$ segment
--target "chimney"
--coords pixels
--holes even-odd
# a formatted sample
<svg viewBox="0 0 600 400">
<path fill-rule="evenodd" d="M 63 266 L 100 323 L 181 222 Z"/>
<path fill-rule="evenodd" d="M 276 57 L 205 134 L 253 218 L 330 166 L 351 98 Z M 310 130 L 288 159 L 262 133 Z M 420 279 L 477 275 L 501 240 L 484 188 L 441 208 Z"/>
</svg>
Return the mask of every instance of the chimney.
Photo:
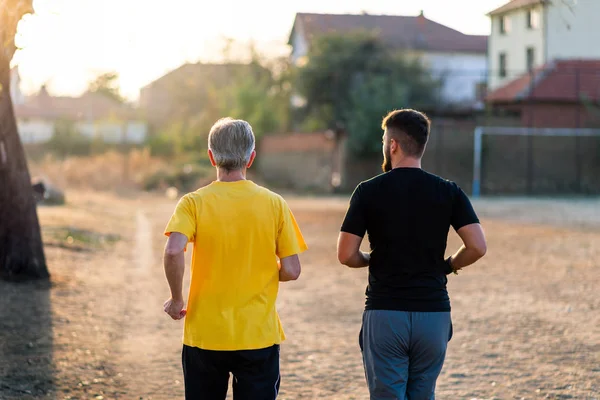
<svg viewBox="0 0 600 400">
<path fill-rule="evenodd" d="M 426 21 L 423 10 L 422 9 L 420 13 L 417 17 L 417 20 L 420 31 L 422 31 L 424 28 Z"/>
</svg>

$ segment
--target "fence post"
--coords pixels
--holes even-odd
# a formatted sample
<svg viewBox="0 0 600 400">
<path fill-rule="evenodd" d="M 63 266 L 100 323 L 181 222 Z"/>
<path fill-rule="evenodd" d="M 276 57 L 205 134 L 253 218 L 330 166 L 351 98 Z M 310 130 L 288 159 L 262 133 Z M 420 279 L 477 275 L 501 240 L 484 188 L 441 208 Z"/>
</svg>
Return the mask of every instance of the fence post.
<svg viewBox="0 0 600 400">
<path fill-rule="evenodd" d="M 474 133 L 474 157 L 473 172 L 472 195 L 473 198 L 479 198 L 480 196 L 481 167 L 482 151 L 482 127 L 476 126 Z"/>
<path fill-rule="evenodd" d="M 534 154 L 534 139 L 533 135 L 529 134 L 527 136 L 527 178 L 526 186 L 527 194 L 531 195 L 533 192 L 534 164 L 533 160 Z M 528 102 L 529 110 L 529 115 L 528 128 L 538 127 L 537 122 L 535 119 L 535 109 L 536 111 L 534 93 L 535 88 L 533 71 L 529 71 L 530 84 L 529 91 L 529 98 Z"/>
<path fill-rule="evenodd" d="M 576 174 L 576 184 L 578 193 L 583 193 L 582 176 L 581 148 L 581 139 L 579 135 L 575 135 L 575 152 Z M 580 70 L 576 69 L 575 83 L 576 87 L 576 98 L 580 100 Z M 581 125 L 581 104 L 577 104 L 577 113 L 576 128 L 580 129 Z"/>
</svg>

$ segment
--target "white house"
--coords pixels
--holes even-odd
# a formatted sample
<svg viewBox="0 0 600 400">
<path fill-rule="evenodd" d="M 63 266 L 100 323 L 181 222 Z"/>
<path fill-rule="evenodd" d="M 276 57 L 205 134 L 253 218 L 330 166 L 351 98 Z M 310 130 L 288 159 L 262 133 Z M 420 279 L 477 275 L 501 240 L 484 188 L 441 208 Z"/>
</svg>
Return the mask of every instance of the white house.
<svg viewBox="0 0 600 400">
<path fill-rule="evenodd" d="M 295 65 L 301 65 L 306 62 L 312 40 L 321 35 L 334 32 L 342 33 L 359 30 L 375 31 L 387 46 L 408 55 L 419 57 L 435 76 L 443 77 L 444 86 L 442 90 L 441 100 L 448 104 L 463 108 L 470 108 L 479 106 L 487 76 L 487 36 L 467 35 L 428 19 L 422 13 L 418 16 L 373 15 L 368 14 L 352 15 L 319 14 L 297 13 L 288 43 L 292 47 L 291 60 Z"/>
<path fill-rule="evenodd" d="M 23 143 L 43 143 L 52 138 L 55 133 L 57 122 L 66 121 L 72 124 L 75 131 L 91 140 L 99 140 L 109 143 L 126 143 L 139 144 L 143 143 L 147 135 L 147 124 L 139 118 L 135 110 L 101 94 L 93 93 L 86 93 L 79 97 L 59 97 L 49 95 L 44 86 L 37 95 L 26 98 L 23 102 L 15 105 L 15 113 L 17 120 L 19 134 Z"/>
<path fill-rule="evenodd" d="M 492 28 L 488 46 L 489 67 L 488 83 L 489 89 L 494 90 L 528 72 L 555 60 L 566 59 L 600 59 L 600 0 L 512 0 L 503 6 L 489 13 Z"/>
</svg>

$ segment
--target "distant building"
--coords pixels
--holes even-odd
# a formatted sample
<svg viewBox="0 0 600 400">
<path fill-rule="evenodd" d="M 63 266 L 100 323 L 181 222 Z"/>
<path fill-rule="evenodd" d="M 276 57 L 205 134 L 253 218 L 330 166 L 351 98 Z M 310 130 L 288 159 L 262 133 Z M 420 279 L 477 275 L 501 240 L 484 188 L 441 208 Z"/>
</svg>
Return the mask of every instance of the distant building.
<svg viewBox="0 0 600 400">
<path fill-rule="evenodd" d="M 51 96 L 43 86 L 38 94 L 27 98 L 19 104 L 15 104 L 15 112 L 20 136 L 23 143 L 44 143 L 53 137 L 57 122 L 62 121 L 72 122 L 76 131 L 91 140 L 98 139 L 108 143 L 129 143 L 140 144 L 146 139 L 147 131 L 147 125 L 133 108 L 118 102 L 104 95 L 96 93 L 86 93 L 79 97 L 59 97 Z"/>
<path fill-rule="evenodd" d="M 419 57 L 434 76 L 445 78 L 441 100 L 449 105 L 464 108 L 480 107 L 484 91 L 487 72 L 487 36 L 467 35 L 428 19 L 422 13 L 418 16 L 372 15 L 368 14 L 352 15 L 317 14 L 297 13 L 289 39 L 288 44 L 292 46 L 291 61 L 297 65 L 304 63 L 312 41 L 318 36 L 329 33 L 342 33 L 359 30 L 375 31 L 386 45 L 409 56 Z"/>
<path fill-rule="evenodd" d="M 488 85 L 490 90 L 494 90 L 530 71 L 556 60 L 567 59 L 600 59 L 600 46 L 597 42 L 600 38 L 600 0 L 563 0 L 559 1 L 537 0 L 512 0 L 503 6 L 489 13 L 491 20 L 491 34 L 489 38 L 488 54 L 489 68 Z"/>
<path fill-rule="evenodd" d="M 536 68 L 531 72 L 509 82 L 488 94 L 486 102 L 495 109 L 502 109 L 515 113 L 520 117 L 522 126 L 529 127 L 562 128 L 579 128 L 600 127 L 600 60 L 557 60 Z"/>
<path fill-rule="evenodd" d="M 155 127 L 168 122 L 170 118 L 179 114 L 182 104 L 189 106 L 189 99 L 185 97 L 192 90 L 198 98 L 211 89 L 223 89 L 238 77 L 242 77 L 252 80 L 256 78 L 253 74 L 263 69 L 249 64 L 237 64 L 187 63 L 168 73 L 145 86 L 140 91 L 140 107 L 146 119 Z"/>
</svg>

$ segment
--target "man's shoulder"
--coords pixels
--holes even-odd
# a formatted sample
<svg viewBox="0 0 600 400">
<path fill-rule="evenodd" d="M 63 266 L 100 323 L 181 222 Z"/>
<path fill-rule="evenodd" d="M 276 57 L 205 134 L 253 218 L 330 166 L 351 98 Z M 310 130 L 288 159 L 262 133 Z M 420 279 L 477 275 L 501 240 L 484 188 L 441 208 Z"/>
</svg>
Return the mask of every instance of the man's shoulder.
<svg viewBox="0 0 600 400">
<path fill-rule="evenodd" d="M 374 190 L 375 189 L 383 184 L 384 186 L 389 183 L 388 181 L 394 179 L 392 174 L 389 172 L 385 172 L 387 173 L 382 173 L 369 179 L 363 181 L 359 183 L 357 187 L 362 191 Z M 432 184 L 436 185 L 440 185 L 445 187 L 452 191 L 455 191 L 460 189 L 459 185 L 455 182 L 437 175 L 425 170 L 419 169 L 422 174 L 422 179 Z"/>
<path fill-rule="evenodd" d="M 202 187 L 192 192 L 185 193 L 182 197 L 182 199 L 186 199 L 192 201 L 198 201 L 205 195 L 211 191 L 210 186 L 211 185 L 207 185 L 207 186 Z"/>
<path fill-rule="evenodd" d="M 387 179 L 389 175 L 389 173 L 382 173 L 366 180 L 361 181 L 357 186 L 357 188 L 363 189 L 367 189 L 378 186 L 381 183 Z"/>
<path fill-rule="evenodd" d="M 257 193 L 264 201 L 272 204 L 276 208 L 281 208 L 286 206 L 287 202 L 282 195 L 272 190 L 260 185 L 256 184 L 255 183 L 256 187 Z"/>
<path fill-rule="evenodd" d="M 433 181 L 435 181 L 445 185 L 451 186 L 456 187 L 454 186 L 459 186 L 453 181 L 448 179 L 432 173 L 428 171 L 423 170 L 425 176 Z"/>
</svg>

